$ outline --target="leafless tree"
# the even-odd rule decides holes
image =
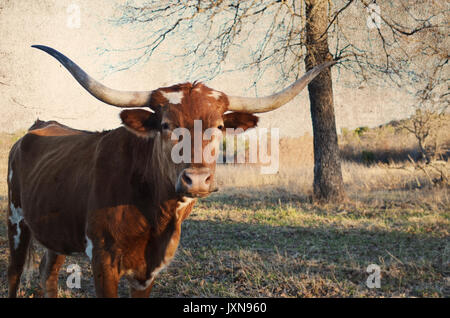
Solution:
[[[111,20],[118,26],[129,25],[145,30],[147,34],[135,46],[127,48],[105,48],[105,51],[128,51],[134,57],[116,66],[116,70],[130,67],[147,59],[170,38],[176,40],[177,46],[184,48],[173,54],[186,60],[185,70],[200,80],[210,79],[219,74],[239,70],[249,70],[253,73],[255,86],[267,70],[275,68],[281,76],[273,80],[279,87],[295,79],[304,72],[302,64],[307,70],[322,61],[345,56],[340,66],[354,74],[349,80],[350,84],[388,79],[397,86],[420,86],[423,82],[422,72],[426,63],[434,66],[440,63],[445,66],[448,60],[448,2],[437,0],[420,1],[416,0],[380,1],[360,0],[251,0],[245,1],[229,0],[167,1],[129,1],[118,9],[118,15]],[[331,71],[326,71],[310,84],[309,88],[314,137],[315,167],[314,194],[318,200],[339,202],[345,199],[338,149],[334,113]],[[233,61],[233,70],[227,67],[229,61]],[[443,79],[439,82],[448,84],[448,79]]]

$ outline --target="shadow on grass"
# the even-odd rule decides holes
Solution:
[[[275,226],[246,223],[188,220],[183,223],[181,244],[186,248],[204,248],[218,250],[234,250],[245,249],[270,253],[286,251],[301,255],[306,258],[319,259],[334,262],[371,262],[378,263],[381,257],[387,257],[389,253],[398,258],[396,261],[419,263],[428,261],[436,265],[442,266],[446,263],[444,253],[448,242],[444,239],[427,234],[412,234],[399,231],[391,231],[369,230],[357,228],[343,229],[331,226]]]
[[[183,223],[180,250],[172,265],[158,278],[153,295],[163,297],[192,296],[227,296],[226,290],[232,288],[239,297],[265,297],[304,296],[308,297],[384,296],[426,296],[428,292],[443,296],[448,249],[446,240],[426,233],[406,233],[403,228],[384,230],[366,228],[344,227],[331,222],[298,226],[282,226],[262,224],[258,219],[241,222],[231,219],[213,220],[197,220],[194,207],[193,215]],[[260,197],[241,198],[224,194],[216,195],[202,201],[201,209],[210,205],[223,206],[231,204],[238,210],[247,208],[252,209],[260,205],[266,209],[272,205],[275,209],[280,203],[276,196],[268,195],[266,201],[260,201]],[[1,229],[0,264],[0,297],[5,297],[7,293],[6,275],[8,250],[3,218],[0,222]],[[364,285],[368,275],[366,269],[369,264],[378,264],[382,272],[382,290],[370,291]],[[83,258],[83,279],[83,286],[91,286],[74,294],[70,297],[93,297],[92,276],[85,259]],[[229,270],[230,266],[241,267],[249,276],[245,276]],[[61,270],[59,286],[63,289],[68,274]],[[128,294],[127,284],[121,284],[119,293],[124,297]],[[34,289],[27,289],[24,296],[32,293]],[[206,278],[208,289],[202,285]],[[300,286],[307,286],[300,290]]]
[[[365,164],[384,163],[389,164],[387,163],[394,162],[401,163],[410,162],[410,159],[417,161],[421,159],[421,154],[418,147],[407,147],[400,149],[388,149],[384,150],[380,149],[375,150],[373,149],[363,149],[346,145],[340,149],[340,153],[341,159],[346,161]],[[442,160],[447,160],[450,156],[450,150],[449,150],[442,154]]]
[[[445,285],[446,268],[448,261],[445,256],[447,245],[446,240],[425,234],[413,234],[397,231],[383,231],[360,229],[342,229],[332,226],[274,226],[246,223],[187,220],[183,224],[182,236],[180,246],[192,255],[190,262],[211,262],[218,258],[228,258],[224,255],[234,255],[234,263],[248,263],[248,272],[261,271],[262,275],[275,276],[282,280],[288,277],[300,277],[306,281],[318,278],[322,281],[332,281],[343,289],[339,291],[335,290],[331,292],[317,291],[312,294],[291,290],[290,295],[312,297],[348,296],[352,293],[342,286],[347,286],[351,289],[358,286],[367,292],[365,282],[368,276],[366,269],[371,263],[381,266],[383,289],[371,292],[372,296],[377,295],[389,296],[396,295],[419,296],[434,295],[441,296]],[[250,259],[239,259],[242,251],[254,254],[260,259],[260,263],[255,263]],[[233,285],[233,278],[222,274],[221,280],[227,280]],[[212,275],[217,269],[213,267],[206,273],[199,275]],[[256,296],[249,293],[243,296]],[[269,285],[277,282],[265,282]],[[226,263],[226,259],[219,262]]]
[[[340,151],[341,159],[346,161],[365,164],[381,163],[398,162],[410,162],[410,157],[415,161],[420,159],[420,153],[417,147],[412,148],[394,149],[385,150],[357,149],[353,147],[349,146],[344,146]]]
[[[361,292],[346,290],[356,287],[373,296],[386,296],[393,295],[422,296],[421,290],[425,288],[439,295],[444,286],[445,270],[442,257],[446,245],[445,241],[425,235],[414,235],[398,232],[355,230],[343,231],[332,226],[316,227],[271,226],[245,223],[187,220],[183,224],[182,236],[180,246],[183,254],[179,252],[173,263],[158,280],[153,295],[163,297],[193,296],[200,292],[197,284],[207,278],[208,284],[225,288],[243,288],[239,295],[244,297],[261,296],[280,297],[284,295],[313,297],[348,296],[353,292],[357,295]],[[369,291],[364,285],[368,275],[365,270],[369,264],[377,264],[381,267],[383,290]],[[6,279],[7,260],[3,256],[0,261],[1,289],[0,297],[6,297],[7,290]],[[241,268],[250,276],[241,277],[239,273],[233,273],[219,264],[229,264],[237,270]],[[83,286],[93,285],[92,273],[87,270],[83,272]],[[70,297],[94,297],[92,289],[72,293]],[[290,280],[311,284],[307,291],[298,291]],[[25,295],[36,294],[37,276],[31,287],[24,287]],[[207,297],[225,295],[212,289],[206,290],[202,289],[203,296]],[[66,289],[65,282],[68,274],[61,270],[59,284],[61,289]],[[119,293],[123,298],[129,294],[126,284],[121,284]],[[179,290],[181,285],[189,289],[181,295]],[[247,287],[258,284],[265,286],[256,288]],[[284,292],[269,292],[278,288]],[[321,287],[317,288],[317,280],[321,281]],[[192,256],[187,259],[185,252]],[[6,253],[2,245],[2,254]]]
[[[233,207],[236,209],[255,209],[259,208],[263,209],[272,209],[280,207],[280,205],[303,203],[311,203],[311,198],[308,194],[291,191],[283,187],[279,187],[269,185],[265,186],[260,186],[256,189],[252,189],[247,187],[242,187],[226,188],[219,190],[219,192],[214,193],[207,197],[200,200],[200,205],[213,208],[214,207]]]

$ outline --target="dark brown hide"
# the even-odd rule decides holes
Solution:
[[[125,276],[130,280],[131,294],[135,296],[148,296],[155,277],[160,270],[169,263],[176,251],[180,237],[182,221],[189,215],[196,200],[191,193],[177,193],[175,187],[176,179],[184,169],[209,169],[211,175],[209,179],[213,191],[215,164],[206,162],[173,164],[170,159],[170,149],[177,142],[170,139],[171,131],[178,127],[188,128],[193,138],[194,120],[202,120],[203,129],[226,126],[250,128],[256,125],[256,117],[240,113],[223,115],[227,108],[227,97],[200,84],[187,83],[155,91],[152,95],[152,102],[161,106],[153,113],[140,109],[122,111],[121,116],[124,126],[110,131],[96,133],[77,130],[58,123],[37,121],[25,136],[14,145],[10,153],[9,164],[9,204],[8,225],[10,241],[11,258],[8,276],[11,297],[15,296],[29,241],[31,236],[48,249],[41,265],[42,284],[46,296],[56,297],[57,272],[64,261],[63,255],[84,252],[91,257],[97,296],[102,297],[116,297],[119,277]],[[202,141],[203,148],[209,141]]]

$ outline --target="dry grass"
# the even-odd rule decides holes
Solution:
[[[379,162],[387,163],[408,161],[410,157],[416,160],[420,158],[420,151],[418,145],[418,140],[414,134],[403,128],[413,125],[412,119],[405,119],[400,121],[394,121],[388,124],[372,129],[365,127],[361,127],[352,131],[343,129],[339,139],[342,156],[344,160],[368,163]],[[442,122],[442,127],[438,130],[430,130],[427,141],[430,145],[434,143],[440,148],[445,159],[449,157],[450,141],[450,114],[443,114],[441,118]],[[428,127],[423,126],[423,130]]]
[[[288,139],[281,142],[280,172],[275,175],[261,175],[258,166],[238,165],[218,165],[217,177],[220,181],[221,191],[199,202],[190,217],[183,224],[181,243],[174,262],[158,278],[151,296],[170,297],[385,297],[449,297],[450,249],[450,217],[448,188],[431,187],[420,173],[396,168],[395,164],[386,165],[378,163],[369,165],[359,160],[344,161],[342,166],[345,185],[351,202],[341,205],[318,206],[308,200],[312,190],[313,170],[311,137],[304,137],[300,140]],[[90,266],[85,256],[69,256],[60,275],[60,297],[94,297],[94,291]],[[10,145],[18,137],[3,135],[0,140],[0,297],[7,295],[6,272],[8,254],[6,234],[6,161]],[[80,264],[83,275],[80,290],[67,288],[65,266],[72,263]],[[381,269],[381,289],[369,289],[366,285],[368,264],[378,264]],[[26,297],[36,297],[39,293],[36,273],[28,284],[22,284],[20,295]],[[121,282],[119,294],[123,297],[129,296],[126,282]]]

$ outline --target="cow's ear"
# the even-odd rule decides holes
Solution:
[[[227,128],[239,129],[240,128],[244,130],[244,131],[248,129],[256,127],[257,124],[259,119],[258,117],[252,114],[237,112],[232,112],[224,115],[224,127]]]
[[[141,109],[134,109],[130,110],[125,110],[120,113],[120,117],[125,127],[132,132],[137,135],[141,137],[150,137],[154,135],[157,131],[159,127],[159,122],[156,115],[154,113]]]

